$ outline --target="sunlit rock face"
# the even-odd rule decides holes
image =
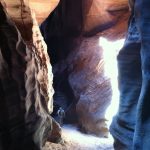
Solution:
[[[51,59],[53,65],[54,79],[54,85],[59,82],[63,80],[62,87],[58,86],[55,87],[56,92],[61,93],[62,97],[55,95],[54,101],[59,103],[59,106],[63,106],[63,103],[68,103],[68,109],[64,108],[68,111],[70,104],[76,105],[76,111],[73,111],[71,118],[78,116],[78,125],[82,128],[84,132],[95,134],[99,136],[107,136],[107,129],[105,119],[105,112],[111,100],[111,88],[110,79],[104,72],[103,49],[99,45],[99,38],[103,36],[112,40],[119,39],[125,36],[129,14],[128,5],[127,0],[120,1],[116,0],[108,0],[104,1],[96,0],[80,0],[76,1],[72,0],[62,0],[54,12],[48,18],[42,25],[41,29],[44,36],[45,40],[48,45],[48,49]],[[62,90],[63,84],[64,86],[66,82],[69,83],[65,91]],[[72,92],[67,92],[67,90]]]
[[[28,8],[29,8],[35,12],[36,16],[36,17],[38,24],[41,24],[47,17],[55,8],[58,5],[59,1],[60,0],[43,0],[45,1],[39,0],[13,0],[15,1],[7,0],[1,0],[1,3],[3,3],[3,6],[4,4],[7,11],[10,15],[11,18],[17,22],[18,22],[22,23],[22,19],[24,19],[25,23],[30,22],[31,16],[29,14]],[[21,7],[24,6],[26,7]]]
[[[69,82],[74,92],[75,96],[78,101],[77,105],[76,106],[76,110],[78,115],[79,121],[80,126],[83,131],[90,134],[94,134],[98,136],[105,137],[107,137],[108,132],[106,123],[105,114],[106,110],[110,103],[112,94],[112,91],[110,83],[110,79],[109,77],[105,75],[103,52],[102,48],[99,45],[99,37],[97,36],[93,36],[95,37],[85,38],[81,39],[81,44],[74,51],[70,53],[69,57],[67,58],[68,64],[68,68],[70,73],[69,78]]]
[[[0,114],[2,114],[6,117],[0,116],[0,120],[3,120],[6,127],[1,130],[7,129],[6,133],[8,133],[6,139],[10,139],[9,149],[18,149],[22,150],[29,149],[41,149],[47,140],[58,142],[59,139],[60,141],[61,133],[60,127],[57,123],[50,115],[53,110],[53,95],[54,91],[52,86],[53,82],[52,68],[51,67],[49,57],[47,53],[47,47],[40,32],[38,24],[36,18],[36,13],[33,11],[39,10],[25,0],[5,0],[0,2],[0,63],[0,88],[2,89],[0,94],[2,99],[1,98],[2,105]],[[47,11],[43,17],[43,19],[55,8],[51,6]],[[5,145],[6,141],[0,141],[0,143],[4,144],[4,147],[2,146],[2,150],[7,148],[9,144]],[[18,145],[18,138],[20,142]],[[34,0],[29,2],[35,2]],[[2,137],[0,140],[4,139]],[[10,96],[6,96],[10,94]],[[4,133],[0,133],[2,135]]]

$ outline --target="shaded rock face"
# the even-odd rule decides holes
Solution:
[[[66,60],[70,50],[75,48],[78,44],[78,41],[73,37],[79,37],[82,27],[82,7],[81,5],[82,1],[78,0],[79,1],[70,0],[72,1],[64,0],[59,2],[58,9],[55,10],[42,25],[41,28],[42,33],[46,42],[48,46],[48,51],[51,58],[51,62],[53,67],[54,81],[54,87],[55,91],[54,98],[54,111],[55,111],[53,115],[55,116],[57,115],[57,111],[61,106],[66,112],[66,116],[69,116],[66,118],[67,122],[74,122],[77,118],[76,119],[75,108],[76,100],[74,96],[74,94],[69,82],[68,77],[69,76],[68,67]]]
[[[120,1],[108,0],[104,1],[94,0],[83,0],[79,2],[67,0],[62,0],[54,11],[41,26],[41,30],[45,40],[48,45],[48,52],[52,59],[51,60],[53,66],[54,78],[54,86],[58,82],[63,80],[61,88],[67,83],[69,87],[63,87],[66,89],[64,93],[58,86],[55,87],[56,93],[61,91],[61,95],[66,95],[59,98],[56,94],[53,102],[60,101],[59,105],[62,106],[66,103],[73,103],[75,106],[75,111],[72,112],[71,118],[77,117],[79,125],[85,132],[95,134],[99,136],[107,136],[107,128],[105,122],[105,112],[107,107],[110,103],[111,99],[111,87],[110,80],[104,73],[104,69],[103,52],[98,43],[100,36],[105,36],[106,38],[115,39],[124,37],[127,26],[127,22],[129,14],[127,0]],[[70,93],[73,95],[68,99]],[[57,73],[55,73],[57,69]],[[66,92],[71,91],[73,92]],[[69,110],[69,104],[68,107]]]
[[[29,149],[36,150],[41,149],[47,140],[54,142],[58,142],[61,137],[61,132],[60,127],[56,121],[50,116],[53,110],[53,98],[52,98],[54,91],[52,85],[53,76],[50,63],[46,45],[41,35],[35,15],[34,11],[30,8],[29,4],[22,1],[16,1],[16,3],[8,0],[2,1],[3,7],[0,2],[0,72],[0,101],[1,105],[0,114],[0,149],[3,150],[11,149],[14,150],[25,150]],[[16,16],[13,14],[16,13]]]

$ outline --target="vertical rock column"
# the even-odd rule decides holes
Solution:
[[[76,104],[76,109],[79,119],[79,124],[82,130],[87,133],[92,134],[94,134],[100,137],[107,137],[108,135],[108,131],[106,123],[105,114],[106,111],[111,101],[112,92],[110,80],[105,74],[104,69],[104,65],[103,51],[101,47],[99,45],[99,37],[97,36],[92,36],[94,37],[86,38],[82,38],[81,40],[81,44],[71,53],[70,54],[67,60],[68,64],[68,68],[70,72],[69,78],[69,82],[73,90],[75,96],[78,101],[77,106]]]
[[[27,62],[25,74],[26,75],[25,82],[26,95],[25,102],[26,113],[25,116],[25,122],[28,133],[26,134],[32,134],[33,140],[36,145],[40,148],[43,146],[48,139],[54,142],[58,142],[61,136],[61,131],[59,125],[55,121],[55,120],[51,118],[50,114],[52,113],[53,109],[53,98],[52,98],[54,91],[52,85],[53,79],[52,70],[47,52],[47,47],[40,32],[34,11],[31,9],[27,0],[13,0],[15,1],[7,0],[1,0],[1,4],[2,3],[8,16],[12,21],[18,30],[21,35],[23,41],[26,46],[26,60]]]

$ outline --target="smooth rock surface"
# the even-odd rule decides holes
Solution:
[[[83,131],[87,133],[94,134],[98,136],[107,137],[108,132],[106,124],[105,115],[106,110],[109,105],[111,100],[112,92],[110,80],[110,78],[105,75],[104,65],[103,51],[101,47],[99,45],[99,37],[97,36],[93,36],[95,37],[81,39],[81,44],[71,53],[70,54],[68,58],[68,68],[70,72],[69,78],[69,82],[72,88],[76,98],[78,101],[76,106],[76,110],[79,118],[79,123]]]

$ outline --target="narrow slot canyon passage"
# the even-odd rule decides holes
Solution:
[[[51,149],[55,149],[82,150],[113,150],[113,139],[109,133],[107,137],[101,137],[95,136],[93,133],[89,134],[82,132],[77,124],[63,124],[62,127],[62,136],[64,140],[64,144],[57,144],[47,143],[44,150],[49,150],[52,145]],[[109,77],[110,78],[112,91],[111,102],[106,110],[105,117],[107,121],[106,122],[108,129],[113,117],[117,112],[119,103],[119,95],[117,77],[118,70],[117,69],[117,55],[119,51],[122,47],[124,42],[124,39],[122,39],[114,41],[107,40],[106,38],[100,37],[97,46],[99,49],[103,48],[103,54],[104,64],[105,76]],[[107,52],[111,49],[111,53]],[[91,41],[93,42],[90,38],[89,43]],[[88,43],[88,46],[92,44]]]
[[[113,139],[109,132],[109,127],[113,117],[117,112],[119,104],[118,76],[117,63],[117,56],[124,43],[126,35],[129,16],[130,14],[127,0],[117,1],[119,0],[107,0],[103,1],[97,0],[43,0],[0,0],[0,94],[0,109],[0,150],[94,150],[113,150]],[[6,144],[9,140],[10,145]]]

